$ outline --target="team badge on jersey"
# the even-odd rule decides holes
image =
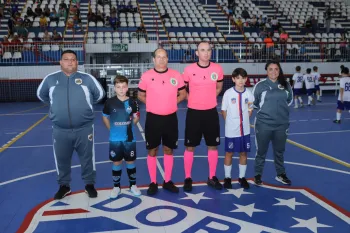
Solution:
[[[281,90],[284,90],[285,89],[284,86],[283,86],[280,84],[278,84],[278,88]]]
[[[316,193],[304,188],[273,186],[265,183],[260,187],[253,186],[253,181],[248,180],[252,187],[247,191],[240,187],[237,180],[232,182],[233,189],[212,192],[205,183],[193,184],[195,187],[192,193],[181,192],[175,197],[166,192],[160,192],[155,196],[150,197],[146,195],[147,187],[140,189],[143,194],[142,198],[133,196],[127,189],[123,189],[117,199],[109,199],[110,190],[98,190],[98,197],[91,201],[83,191],[72,194],[61,200],[51,200],[43,202],[30,211],[20,227],[23,232],[54,232],[58,233],[69,232],[79,233],[94,232],[164,232],[171,228],[171,232],[225,232],[236,233],[240,232],[251,233],[307,233],[314,232],[337,233],[349,228],[349,219],[347,211],[342,209]],[[275,216],[282,216],[277,221]]]
[[[116,155],[116,154],[112,149],[110,152],[110,156],[113,157],[117,156]]]
[[[245,104],[248,104],[248,98],[245,98]]]
[[[132,108],[129,106],[126,108],[126,112],[129,114],[132,112]]]
[[[236,104],[236,98],[231,98],[231,102],[232,104]]]
[[[178,82],[177,81],[175,78],[171,78],[170,81],[170,82],[173,86],[177,86]]]
[[[91,141],[93,140],[93,134],[89,134],[88,136],[88,140]]]
[[[216,81],[218,80],[218,74],[214,72],[211,74],[211,80]]]
[[[75,82],[77,85],[81,85],[82,83],[82,79],[78,78],[77,79],[76,77]]]

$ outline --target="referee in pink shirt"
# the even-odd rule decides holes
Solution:
[[[138,99],[146,104],[146,116],[145,129],[146,147],[148,151],[147,162],[149,174],[151,179],[151,183],[147,191],[148,196],[156,194],[158,190],[158,186],[156,178],[157,168],[157,155],[159,144],[163,143],[165,179],[163,183],[163,189],[167,190],[174,193],[178,193],[179,189],[174,184],[171,179],[173,164],[173,149],[176,149],[178,145],[178,121],[176,113],[178,108],[177,104],[186,98],[186,90],[182,75],[178,71],[167,68],[168,60],[167,52],[163,49],[157,49],[154,53],[153,61],[155,66],[154,69],[149,70],[142,75],[139,83],[138,92]]]
[[[210,61],[212,50],[210,44],[207,42],[202,42],[198,44],[196,54],[199,59],[199,61],[186,67],[183,75],[185,83],[189,86],[188,109],[186,117],[185,140],[186,149],[184,153],[184,162],[185,172],[184,191],[188,192],[192,190],[192,184],[191,173],[194,156],[194,148],[200,144],[203,134],[208,150],[209,176],[207,182],[208,186],[218,189],[222,189],[222,185],[216,176],[216,170],[218,159],[218,154],[217,147],[220,143],[220,129],[218,113],[216,108],[217,104],[217,97],[221,92],[223,84],[223,71],[221,66]]]

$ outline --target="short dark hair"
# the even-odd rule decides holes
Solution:
[[[318,69],[317,65],[316,67],[315,65],[313,68],[314,71],[317,71]]]
[[[300,66],[296,66],[296,71],[300,71],[301,69],[301,67]]]
[[[232,76],[232,78],[236,78],[236,77],[240,76],[244,78],[248,76],[246,70],[242,68],[237,68],[233,71]]]
[[[117,75],[114,80],[113,83],[115,85],[119,83],[126,83],[128,86],[128,80],[125,76]]]
[[[349,68],[348,67],[344,67],[341,72],[343,74],[349,74]]]
[[[74,54],[77,59],[77,55],[75,51],[71,50],[66,50],[62,52],[61,55],[61,60],[64,54],[69,54],[67,53],[71,54]]]
[[[311,72],[311,68],[307,68],[306,71],[309,75]]]

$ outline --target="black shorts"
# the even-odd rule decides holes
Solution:
[[[134,161],[136,158],[136,142],[110,141],[109,144],[109,159],[114,162],[118,162],[124,160],[129,162],[130,161]]]
[[[218,113],[216,108],[211,109],[207,110],[197,110],[188,108],[186,117],[185,136],[185,141],[184,143],[186,147],[194,147],[199,146],[203,135],[207,146],[216,146],[220,145],[220,131],[219,118]]]
[[[167,147],[171,149],[176,149],[178,145],[178,121],[177,117],[176,112],[172,114],[163,116],[164,115],[158,115],[148,112],[147,111],[146,118],[145,127],[146,149],[150,150],[158,147],[162,142],[162,145]]]

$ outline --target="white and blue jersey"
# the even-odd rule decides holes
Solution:
[[[110,134],[109,141],[115,142],[116,141],[128,142],[132,142],[136,141],[133,126],[133,114],[139,111],[137,102],[130,99],[123,101],[119,100],[116,96],[106,100],[103,111],[103,116],[109,117],[110,123]]]

